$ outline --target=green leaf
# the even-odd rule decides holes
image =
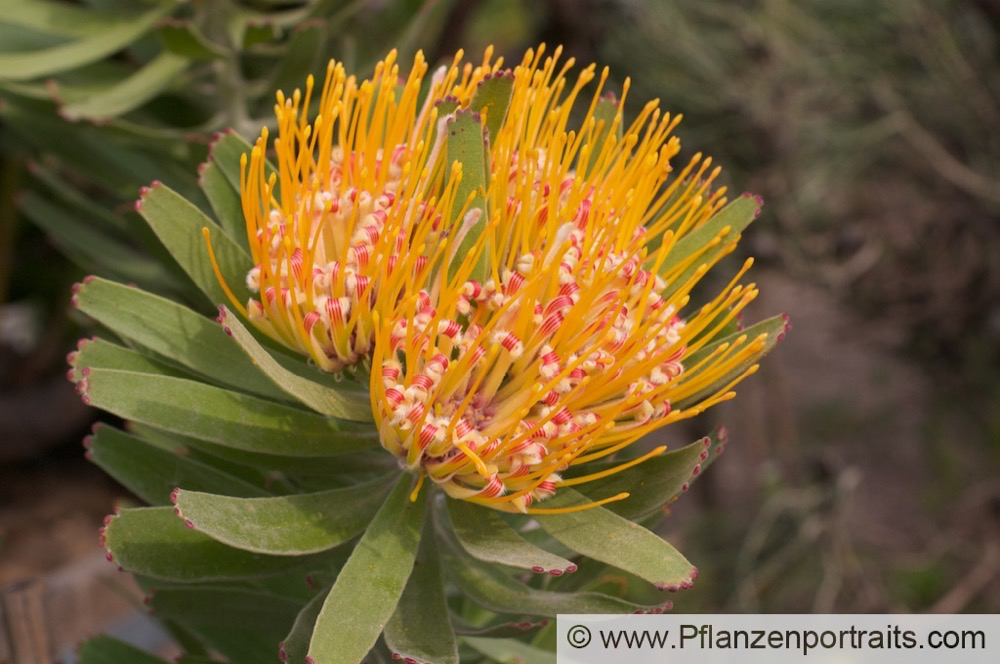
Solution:
[[[327,597],[329,590],[317,595],[302,608],[295,620],[288,635],[278,644],[279,658],[281,662],[305,662],[308,652],[309,644],[317,618]]]
[[[744,195],[730,202],[702,225],[680,238],[670,250],[659,270],[660,274],[665,274],[691,256],[700,253],[700,257],[679,275],[675,276],[662,295],[666,297],[676,288],[681,286],[702,264],[710,264],[729,251],[740,234],[760,213],[760,204],[752,197]],[[713,245],[713,240],[725,230],[725,236],[723,240]]]
[[[84,219],[87,215],[72,211],[64,205],[45,198],[33,192],[28,192],[19,199],[19,209],[25,216],[48,234],[64,253],[83,268],[117,276],[121,279],[146,283],[160,283],[169,285],[173,280],[172,276],[160,265],[150,261],[132,248],[87,225]]]
[[[233,130],[227,130],[218,136],[210,150],[210,160],[218,165],[219,169],[236,192],[240,192],[240,164],[242,155],[246,154],[248,159],[253,146]],[[265,179],[270,177],[272,173],[277,173],[273,165],[268,160],[265,164]],[[273,194],[275,198],[280,198],[279,186],[280,178],[276,180],[275,190]]]
[[[440,664],[458,664],[458,646],[449,619],[448,605],[444,590],[440,559],[437,553],[432,521],[428,519],[425,525],[417,561],[394,613],[385,628],[384,639],[395,658]]]
[[[652,532],[602,507],[561,514],[534,514],[541,527],[566,546],[586,556],[609,564],[643,578],[661,589],[676,589],[689,584],[697,570],[673,546]],[[561,507],[583,504],[591,501],[569,487],[560,487],[555,496],[546,501],[546,507]]]
[[[349,424],[191,380],[120,370],[92,368],[79,385],[88,402],[124,418],[151,425],[162,429],[245,451],[308,457],[331,456],[370,447],[377,443],[377,432],[372,428]]]
[[[128,508],[107,520],[103,533],[106,549],[114,562],[130,572],[158,580],[180,582],[195,582],[232,580],[276,574],[303,563],[302,559],[253,553],[226,546],[203,533],[190,529],[169,507]]]
[[[555,575],[575,571],[576,566],[568,560],[544,550],[527,541],[493,510],[460,500],[448,500],[447,504],[453,530],[460,544],[472,556],[482,561],[506,565],[539,573],[551,573]]]
[[[613,132],[616,146],[622,140],[623,130],[622,121],[618,119],[619,101],[613,96],[602,96],[597,103],[592,116],[596,125],[603,123],[590,141],[583,149],[588,153],[578,166],[578,171],[582,171],[586,176],[590,175],[597,164],[597,160],[606,143]]]
[[[129,422],[129,427],[144,439],[165,449],[182,449],[180,453],[197,455],[213,465],[242,467],[254,473],[272,474],[277,473],[308,477],[330,478],[335,480],[341,477],[355,482],[360,478],[366,479],[398,469],[396,458],[380,447],[354,453],[342,454],[330,457],[296,457],[278,454],[256,453],[224,446],[133,422]],[[236,472],[227,469],[232,475]]]
[[[742,337],[746,338],[744,343],[751,343],[758,338],[763,338],[763,344],[760,350],[756,352],[726,374],[721,376],[705,388],[693,395],[673,404],[674,409],[684,409],[694,405],[733,380],[771,351],[783,337],[789,326],[787,317],[782,314],[760,322],[705,346],[684,359],[684,365],[694,366],[723,343],[733,343]],[[685,380],[682,376],[680,385]]]
[[[214,306],[229,301],[213,270],[202,233],[203,227],[208,229],[212,246],[222,274],[238,301],[245,302],[249,295],[245,285],[245,275],[252,266],[251,257],[216,224],[194,205],[172,189],[158,182],[154,182],[151,187],[144,189],[136,208],[173,257]]]
[[[302,605],[301,601],[292,600],[278,595],[230,587],[175,587],[157,588],[151,595],[150,604],[158,617],[175,620],[229,659],[240,664],[270,663],[275,661],[278,641],[287,633]]]
[[[180,377],[186,374],[166,364],[152,359],[135,351],[98,338],[83,339],[78,342],[78,350],[69,354],[68,358],[71,368],[68,377],[78,385],[93,369],[109,369]]]
[[[479,83],[469,105],[469,110],[485,115],[486,138],[491,141],[495,140],[506,118],[512,96],[514,81],[514,74],[508,70],[489,75]]]
[[[524,643],[507,639],[502,639],[479,637],[463,637],[462,641],[478,652],[498,662],[514,664],[520,663],[541,664],[556,664],[556,653],[539,649]]]
[[[70,120],[86,119],[95,120],[105,120],[122,115],[141,106],[168,88],[176,84],[179,75],[186,70],[190,62],[187,58],[166,52],[159,55],[129,77],[101,92],[81,101],[63,106],[62,113]]]
[[[284,394],[262,375],[252,362],[226,334],[219,324],[171,300],[130,287],[98,278],[86,280],[76,293],[76,307],[105,326],[116,334],[214,381],[260,395],[273,398],[284,398]]]
[[[326,61],[322,59],[329,56],[326,51],[327,31],[325,23],[321,20],[313,19],[296,25],[288,38],[288,44],[265,89],[272,92],[264,98],[265,110],[269,112],[275,101],[273,91],[280,90],[289,91],[301,87],[303,79],[303,72],[313,72],[325,67]]]
[[[410,501],[411,476],[404,474],[375,517],[337,578],[317,619],[309,650],[315,664],[327,664],[360,661],[374,644],[395,610],[415,562],[426,507],[428,487],[419,493],[415,502]]]
[[[210,60],[225,57],[227,53],[225,49],[209,40],[202,32],[198,26],[187,20],[167,20],[160,25],[159,32],[166,48],[173,53],[188,58],[199,60]]]
[[[95,34],[113,27],[117,24],[122,24],[127,20],[87,8],[62,2],[37,0],[4,0],[4,11],[0,18],[0,23],[11,25],[40,32],[68,37],[81,37]]]
[[[98,61],[128,46],[152,29],[155,23],[173,10],[172,4],[164,3],[140,15],[119,18],[100,28],[96,26],[80,39],[69,43],[29,52],[11,53],[0,53],[0,79],[21,81],[43,76],[49,76]]]
[[[88,457],[116,480],[144,501],[154,505],[169,505],[170,492],[179,485],[192,490],[215,490],[238,496],[262,496],[268,493],[262,488],[233,476],[204,463],[165,450],[117,429],[102,425],[85,442],[88,446]]]
[[[115,638],[105,635],[101,635],[87,640],[78,650],[77,655],[79,664],[166,664],[166,661],[143,651]]]
[[[217,162],[210,159],[202,164],[199,171],[199,184],[224,232],[240,246],[249,256],[249,248],[245,221],[238,189],[234,188],[225,176]]]
[[[449,248],[450,255],[448,277],[452,275],[471,252],[488,225],[489,215],[485,197],[489,171],[485,137],[479,115],[466,110],[460,110],[446,121],[446,138],[447,161],[449,165],[457,161],[462,165],[462,179],[458,187],[455,199],[455,215],[459,212],[471,195],[472,199],[465,216],[472,224],[463,219],[456,221],[458,225],[454,238],[457,243]],[[488,251],[485,247],[481,252],[469,278],[484,281]],[[480,212],[478,219],[468,217],[476,209]]]
[[[283,366],[266,350],[260,345],[246,327],[226,307],[220,307],[220,315],[226,330],[257,367],[262,372],[281,390],[319,413],[357,422],[373,422],[373,417],[370,402],[367,392],[359,392],[345,389],[338,390],[304,377]]]
[[[332,549],[360,534],[381,505],[391,483],[391,476],[384,476],[368,483],[322,492],[273,497],[239,498],[181,489],[174,494],[174,501],[179,513],[199,530],[219,541],[242,550],[285,556],[295,556]]]
[[[709,454],[712,441],[708,436],[679,449],[670,451],[608,477],[577,485],[577,490],[594,500],[627,491],[629,498],[607,504],[605,508],[631,521],[637,521],[656,512],[687,489],[689,485],[707,466],[711,459]],[[597,472],[619,465],[621,461],[599,463],[589,463],[577,469],[577,474]]]
[[[554,617],[560,613],[631,613],[644,610],[646,607],[615,597],[595,592],[553,592],[534,589],[508,576],[497,567],[479,562],[463,553],[459,554],[457,542],[450,550],[442,550],[442,556],[447,573],[464,595],[476,603],[491,610],[509,614]]]

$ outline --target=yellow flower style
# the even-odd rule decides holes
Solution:
[[[255,296],[244,311],[259,328],[332,372],[357,364],[370,370],[370,398],[383,445],[414,472],[440,485],[451,496],[507,511],[554,512],[538,505],[561,487],[588,481],[663,452],[664,446],[601,473],[564,478],[567,468],[617,453],[647,433],[732,397],[731,386],[757,369],[751,361],[765,346],[764,336],[744,335],[724,344],[713,343],[758,291],[738,283],[751,261],[709,303],[689,311],[690,291],[716,262],[734,249],[740,235],[726,226],[704,238],[697,233],[727,203],[710,160],[697,155],[675,174],[670,163],[681,147],[673,132],[680,119],[650,103],[626,126],[622,112],[628,81],[619,102],[603,91],[608,72],[589,67],[570,77],[574,62],[542,48],[529,51],[511,71],[488,50],[480,65],[462,64],[461,57],[432,73],[419,53],[404,80],[392,52],[377,66],[373,79],[359,83],[332,62],[317,101],[311,77],[303,94],[278,95],[274,174],[265,161],[269,133],[264,132],[244,164],[242,199],[255,266],[246,279]],[[311,124],[307,118],[311,102],[319,108]]]

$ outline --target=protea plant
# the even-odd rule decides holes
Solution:
[[[719,435],[676,448],[640,442],[646,435],[733,397],[732,387],[750,374],[787,328],[783,316],[740,329],[740,311],[756,296],[755,286],[738,284],[752,263],[745,261],[727,285],[699,303],[692,292],[709,270],[735,249],[741,232],[760,212],[760,199],[744,194],[729,203],[710,159],[697,155],[675,170],[677,118],[651,102],[630,122],[623,115],[628,81],[619,98],[604,91],[607,74],[538,47],[509,69],[488,50],[478,64],[464,64],[462,54],[432,73],[420,53],[403,73],[392,52],[361,82],[332,61],[322,83],[277,96],[275,131],[264,130],[252,146],[233,132],[217,138],[200,181],[216,219],[158,182],[143,190],[135,207],[179,266],[219,313],[214,321],[182,303],[97,277],[80,284],[73,302],[119,340],[88,339],[71,358],[71,376],[84,400],[127,420],[126,431],[104,426],[86,441],[89,457],[152,506],[123,509],[108,519],[101,535],[109,560],[135,575],[157,614],[187,652],[187,661],[354,663],[368,661],[554,661],[551,619],[559,613],[662,611],[669,594],[692,585],[697,569],[650,528],[722,448]],[[140,654],[103,638],[83,647],[84,660],[113,653]]]

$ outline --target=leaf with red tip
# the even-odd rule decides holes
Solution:
[[[114,562],[128,571],[153,579],[177,582],[198,582],[246,579],[277,574],[306,562],[302,559],[253,553],[233,548],[214,540],[206,534],[190,528],[176,516],[170,507],[127,508],[109,519],[103,531],[104,545]]]
[[[416,558],[429,490],[420,491],[414,503],[410,499],[412,477],[403,475],[371,523],[338,576],[317,619],[309,648],[309,656],[318,664],[361,661],[375,643],[396,608],[410,575]]]
[[[365,449],[377,444],[377,433],[372,427],[347,423],[191,380],[122,370],[92,369],[86,379],[83,392],[91,404],[123,417],[168,431],[251,452],[306,457],[325,457]]]
[[[253,265],[251,257],[213,221],[192,203],[166,185],[156,183],[142,192],[138,211],[176,261],[214,306],[229,301],[213,270],[202,233],[202,228],[208,228],[213,249],[223,277],[239,301],[244,302],[250,297],[245,284],[246,273]]]
[[[134,288],[102,279],[96,278],[83,285],[76,293],[76,307],[101,323],[120,337],[127,339],[214,381],[267,397],[283,399],[285,395],[275,387],[231,340],[217,323],[174,301]]]
[[[352,539],[362,532],[379,508],[392,481],[392,477],[381,477],[363,484],[314,493],[270,497],[240,498],[180,489],[173,496],[178,514],[200,531],[219,541],[242,550],[284,556],[296,556],[328,550]]]
[[[510,566],[538,573],[550,573],[555,572],[559,575],[576,570],[576,566],[568,560],[536,546],[525,539],[493,510],[459,500],[447,500],[448,510],[454,532],[460,544],[472,556],[482,561]]]
[[[458,664],[458,645],[448,615],[448,606],[432,522],[428,519],[425,525],[415,566],[393,615],[385,627],[384,638],[394,657],[401,657],[405,661],[432,662],[436,664]]]
[[[476,220],[466,228],[466,221],[457,218],[453,231],[455,244],[451,246],[448,273],[449,277],[455,272],[479,241],[480,236],[486,231],[489,219],[489,211],[485,195],[488,182],[488,153],[486,149],[486,137],[478,114],[467,110],[460,110],[446,121],[446,149],[448,166],[457,161],[462,166],[462,180],[458,187],[455,199],[455,208],[451,213],[457,215],[471,195],[471,202],[467,209],[466,218]],[[484,281],[489,251],[488,247],[484,247],[469,277],[473,280]],[[479,210],[479,219],[468,216]]]
[[[756,363],[773,349],[776,344],[782,339],[788,326],[787,317],[780,315],[762,321],[726,337],[719,339],[705,346],[684,359],[684,363],[689,366],[693,366],[711,353],[720,345],[724,343],[732,344],[741,337],[745,337],[744,343],[752,343],[755,339],[762,338],[763,344],[759,351],[754,353],[731,371],[721,376],[705,388],[697,393],[674,404],[674,408],[686,408],[697,403],[708,395],[713,394],[719,389],[737,377],[752,365]]]
[[[690,583],[693,566],[668,542],[645,528],[614,513],[602,506],[561,514],[537,514],[533,515],[543,529],[572,550],[636,575],[660,588],[681,587]],[[566,507],[586,504],[591,501],[569,487],[560,487],[554,496],[544,502],[547,508]]]
[[[664,298],[687,281],[703,263],[710,265],[731,251],[740,235],[747,226],[759,216],[761,206],[755,198],[741,197],[730,202],[700,226],[682,236],[670,250],[659,270],[660,274],[665,274],[694,254],[701,252],[698,258],[686,269],[674,277],[665,292],[661,294]],[[726,232],[722,240],[713,245],[712,241],[725,230]]]
[[[155,505],[169,505],[171,491],[179,485],[194,490],[214,490],[237,496],[264,496],[268,493],[262,488],[193,459],[164,450],[141,439],[109,426],[100,428],[90,439],[90,459],[120,483],[146,502]]]
[[[176,368],[135,351],[99,338],[80,340],[78,344],[79,350],[71,354],[70,380],[79,383],[95,369],[108,369],[137,372],[176,377],[183,377],[188,375]],[[79,388],[85,390],[86,384]]]
[[[220,171],[236,193],[240,192],[241,157],[245,154],[248,158],[253,146],[232,129],[218,135],[212,144],[209,156],[210,160],[217,165]],[[265,180],[273,174],[277,175],[277,171],[271,162],[267,161],[265,165]],[[277,178],[273,197],[280,200],[280,178]]]
[[[297,616],[288,635],[278,644],[278,654],[280,662],[305,662],[310,641],[316,620],[323,606],[329,590],[318,594],[303,607]]]
[[[533,664],[556,664],[556,653],[538,648],[516,640],[480,637],[463,637],[462,641],[474,650],[487,657],[492,661],[503,662],[529,662]]]
[[[233,339],[259,371],[266,375],[279,390],[322,414],[358,422],[373,422],[373,416],[367,391],[351,390],[345,382],[332,386],[317,381],[328,379],[326,375],[302,365],[313,376],[308,378],[303,376],[278,362],[275,357],[260,345],[251,333],[229,309],[220,306],[220,319]]]
[[[469,105],[470,110],[485,116],[486,137],[494,142],[506,118],[512,96],[514,81],[514,73],[508,70],[489,74],[478,85]]]
[[[242,248],[249,256],[249,245],[247,239],[246,223],[244,218],[238,189],[233,187],[228,180],[217,162],[211,159],[201,164],[199,172],[199,185],[209,202],[222,230]]]
[[[507,575],[496,566],[479,562],[461,550],[457,542],[451,542],[447,548],[440,547],[446,572],[467,598],[488,609],[506,614],[554,617],[560,613],[632,613],[646,610],[645,606],[597,592],[556,592],[540,590],[530,587]]]
[[[604,505],[606,509],[632,521],[637,521],[651,515],[685,491],[693,480],[693,470],[697,465],[703,471],[713,458],[709,453],[713,439],[706,437],[679,449],[670,451],[608,477],[577,485],[576,489],[592,499],[628,492],[629,498]],[[597,472],[620,465],[620,461],[589,463],[574,469],[576,475]],[[571,473],[567,473],[567,478],[573,477]]]

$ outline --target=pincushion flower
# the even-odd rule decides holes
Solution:
[[[758,291],[739,283],[751,260],[707,303],[694,307],[691,292],[714,264],[735,249],[740,234],[729,225],[709,225],[726,203],[725,189],[712,186],[720,171],[698,153],[675,172],[681,142],[673,133],[680,120],[650,101],[630,124],[623,117],[628,80],[619,101],[603,89],[609,73],[590,66],[573,75],[574,61],[539,47],[509,71],[488,49],[480,65],[462,64],[461,54],[425,82],[428,66],[419,53],[403,80],[394,53],[378,64],[373,79],[359,83],[338,64],[329,65],[314,120],[307,118],[316,87],[310,77],[303,93],[277,97],[276,171],[268,172],[266,129],[242,166],[242,202],[254,262],[246,281],[255,298],[235,305],[266,334],[308,355],[321,369],[336,372],[358,364],[369,370],[371,403],[383,446],[422,479],[429,478],[451,496],[502,510],[545,513],[565,510],[538,506],[560,488],[607,475],[664,452],[665,446],[596,473],[565,476],[570,468],[620,452],[646,434],[733,397],[732,386],[755,371],[768,336],[747,334],[714,344]],[[579,509],[626,497],[618,494],[569,509]]]

